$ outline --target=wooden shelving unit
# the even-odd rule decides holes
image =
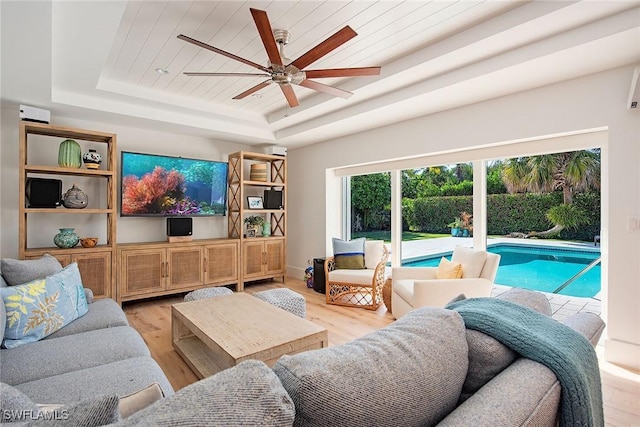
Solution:
[[[74,262],[78,263],[84,286],[93,290],[95,298],[115,298],[116,223],[116,139],[116,134],[43,124],[26,122],[21,122],[19,132],[19,167],[20,171],[18,196],[19,202],[19,258],[24,259],[38,258],[47,252],[53,255],[64,265]],[[26,208],[26,182],[28,177],[33,175],[64,176],[75,176],[106,180],[106,195],[105,208],[66,209],[62,207],[54,208]],[[84,215],[106,215],[106,243],[100,244],[93,248],[85,248],[79,245],[69,249],[61,249],[57,247],[28,247],[28,221],[31,214],[60,214],[73,216]],[[57,166],[57,158],[51,159],[51,164],[41,165],[30,164],[28,158],[30,137],[35,135],[44,136],[39,143],[47,144],[51,143],[58,144],[66,138],[77,140],[85,144],[105,144],[102,166],[99,170],[64,168]]]
[[[241,255],[238,290],[243,290],[245,282],[264,279],[284,278],[286,271],[286,222],[287,204],[286,200],[287,192],[286,157],[266,154],[240,151],[229,155],[228,231],[228,237],[234,239],[240,239]],[[264,190],[277,190],[282,191],[282,209],[249,209],[247,205],[247,196],[258,196],[263,197]],[[271,234],[267,237],[246,237],[244,223],[244,219],[250,215],[263,215],[270,226]],[[251,163],[268,163],[267,182],[249,180],[249,171]]]

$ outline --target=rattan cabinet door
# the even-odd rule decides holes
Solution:
[[[272,239],[274,238],[264,241],[266,255],[265,256],[265,274],[277,276],[278,275],[283,275],[285,270],[284,263],[284,239]]]
[[[264,245],[262,240],[258,240],[256,241],[245,241],[243,244],[243,275],[244,279],[257,278],[264,276]]]
[[[168,289],[185,288],[191,288],[195,286],[203,284],[203,256],[202,247],[198,246],[190,247],[173,248],[167,249],[167,260],[168,270],[167,274],[168,280]]]
[[[119,277],[119,284],[118,289],[121,294],[120,297],[126,297],[134,295],[139,295],[150,294],[165,290],[166,262],[166,249],[145,249],[143,250],[124,250],[120,251]]]
[[[100,298],[104,297],[116,299],[112,292],[112,251],[107,252],[79,253],[71,255],[71,262],[77,262],[82,281],[84,287],[92,290],[95,298]]]
[[[217,245],[209,245],[204,248],[205,254],[205,285],[227,284],[237,283],[239,278],[238,275],[238,259],[239,245],[237,240],[233,242],[216,244]]]

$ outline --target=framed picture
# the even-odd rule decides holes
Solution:
[[[247,229],[246,233],[246,237],[249,238],[257,237],[256,236],[256,230],[252,228],[253,229]]]
[[[263,209],[263,198],[259,196],[247,196],[248,208],[251,209]]]

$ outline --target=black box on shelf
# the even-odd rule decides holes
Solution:
[[[283,198],[282,191],[278,190],[264,190],[264,209],[283,209]]]
[[[27,178],[25,184],[25,188],[26,208],[55,208],[61,205],[62,193],[62,181],[58,179],[32,178]]]
[[[191,217],[167,217],[167,235],[172,237],[179,236],[191,236],[192,234],[193,222]]]

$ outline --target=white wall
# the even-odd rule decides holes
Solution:
[[[52,124],[113,133],[117,133],[117,161],[119,162],[121,150],[226,161],[229,153],[249,149],[244,145],[152,130],[54,116],[51,120]],[[1,187],[0,223],[2,230],[0,253],[1,257],[16,257],[18,253],[18,197],[17,193],[19,173],[18,168],[18,140],[19,118],[17,109],[2,108],[2,120],[0,156],[1,163],[0,179]],[[99,236],[104,243],[106,236],[104,229],[104,219],[81,215],[29,215],[29,246],[34,247],[42,247],[53,246],[52,240],[59,227],[66,226],[74,227],[81,236]],[[165,218],[131,217],[117,217],[117,243],[156,241],[166,240],[166,222]],[[193,231],[193,238],[227,237],[227,216],[210,217],[194,218]],[[90,183],[77,184],[91,197],[104,197],[103,190],[87,187]],[[78,179],[63,178],[63,193]],[[57,144],[52,144],[53,151],[50,155],[55,165],[57,158]],[[33,153],[35,157],[42,153]],[[118,197],[120,192],[118,179]]]
[[[607,151],[603,156],[603,173],[608,173],[603,190],[603,209],[608,215],[608,221],[602,224],[603,251],[608,250],[608,265],[604,268],[605,316],[608,324],[605,354],[609,361],[640,369],[640,240],[640,234],[628,232],[627,227],[629,217],[640,217],[640,110],[626,110],[626,101],[634,68],[630,66],[621,68],[400,123],[315,145],[289,151],[289,182],[297,184],[289,187],[288,261],[290,275],[300,277],[308,259],[328,254],[327,240],[338,231],[335,227],[340,194],[324,194],[327,184],[335,189],[335,181],[325,177],[333,175],[331,169],[346,166],[428,154],[495,146],[495,158],[500,156],[500,146],[526,139],[593,129],[607,129],[609,137]]]

